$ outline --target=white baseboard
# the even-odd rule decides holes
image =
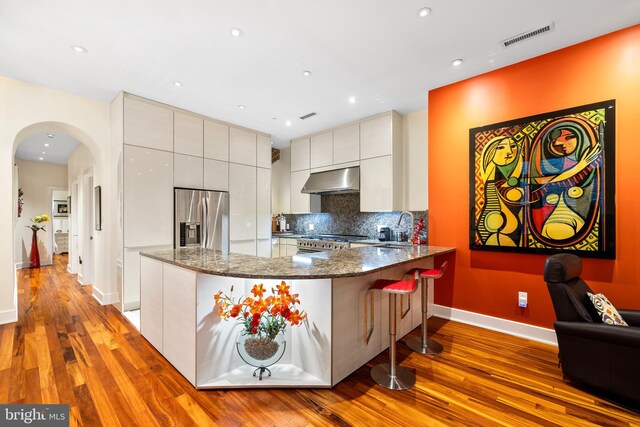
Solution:
[[[77,273],[77,280],[80,285],[84,285],[83,280],[83,275],[79,273]]]
[[[504,319],[489,316],[472,312],[434,304],[434,316],[467,324],[531,340],[551,345],[557,346],[557,338],[554,330]]]
[[[117,292],[105,294],[99,289],[94,286],[93,289],[92,296],[102,305],[108,305],[113,304],[119,302],[119,296]]]
[[[0,324],[5,324],[10,323],[17,322],[18,318],[16,309],[10,309],[12,310],[8,310],[0,311]]]
[[[28,262],[18,262],[15,264],[15,268],[18,269],[20,269],[30,267],[30,262],[26,261]]]
[[[137,301],[133,301],[127,302],[123,304],[123,312],[126,311],[128,311],[140,309],[140,302],[139,300]]]

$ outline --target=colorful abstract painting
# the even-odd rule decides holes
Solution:
[[[470,198],[471,208],[470,249],[537,253],[569,252],[586,257],[615,258],[615,173],[615,100],[602,102],[481,127],[470,130]]]

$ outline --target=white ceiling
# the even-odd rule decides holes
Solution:
[[[277,147],[287,146],[290,139],[392,109],[404,114],[424,108],[429,90],[573,44],[640,22],[640,2],[636,0],[339,0],[245,0],[223,1],[187,0],[86,1],[78,0],[0,0],[0,75],[31,82],[107,102],[122,90],[223,120],[272,134]],[[500,41],[555,21],[554,31],[503,49]],[[420,19],[415,12],[426,5],[433,10],[430,16]],[[244,37],[234,38],[228,33],[233,26],[243,29]],[[89,50],[84,54],[73,52],[71,45],[81,45]],[[297,117],[316,111],[318,115],[303,122]],[[455,69],[450,62],[457,57],[465,61]],[[312,70],[311,77],[302,76],[302,70]],[[350,96],[358,98],[355,104],[347,103]],[[184,84],[179,88],[172,85],[176,79]]]
[[[35,162],[67,165],[69,157],[77,147],[80,142],[77,140],[65,134],[50,132],[52,133],[40,133],[32,135],[24,139],[16,149],[15,158]],[[48,137],[53,134],[53,138]],[[45,144],[49,144],[48,148]]]

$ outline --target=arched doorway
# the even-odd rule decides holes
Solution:
[[[26,141],[30,143],[41,137],[49,136],[52,140],[42,143],[42,157],[32,159],[34,162],[25,162],[21,164],[37,177],[39,173],[37,159],[41,160],[44,168],[46,157],[54,155],[56,141],[54,137],[58,137],[58,143],[65,139],[77,141],[77,147],[66,166],[67,174],[65,185],[51,185],[53,180],[50,170],[55,168],[49,168],[41,173],[42,187],[48,188],[52,195],[57,193],[58,201],[50,200],[50,211],[47,211],[45,201],[39,200],[40,214],[52,212],[46,235],[38,240],[38,247],[44,249],[45,263],[50,263],[54,252],[59,248],[55,238],[66,233],[69,257],[68,271],[78,274],[78,279],[81,284],[92,284],[95,278],[96,263],[94,257],[96,251],[93,233],[93,186],[99,151],[93,139],[85,132],[69,124],[58,122],[41,122],[25,127],[14,138],[13,151],[14,166],[16,162],[16,153],[20,144]],[[25,266],[24,256],[31,244],[25,244],[22,227],[28,224],[29,216],[21,219],[16,216],[14,220],[13,245],[13,257],[17,269]],[[14,169],[13,180],[14,195],[19,184],[18,179],[19,172]],[[62,211],[67,210],[68,216],[54,215],[54,208]],[[39,185],[33,176],[29,176],[32,190]],[[64,204],[62,201],[63,188],[71,197]],[[14,212],[17,212],[17,198],[14,197]],[[31,208],[29,215],[36,215]]]

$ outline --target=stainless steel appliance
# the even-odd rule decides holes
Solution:
[[[391,229],[388,227],[381,227],[379,231],[379,240],[382,241],[388,241],[392,240],[391,233]]]
[[[229,249],[229,196],[228,192],[222,192],[180,188],[174,188],[174,248],[187,247],[200,247],[218,250],[228,253]]]
[[[302,193],[315,194],[351,193],[360,191],[360,167],[350,167],[334,170],[312,173],[304,185],[301,191]]]
[[[366,240],[368,236],[353,235],[325,234],[321,234],[316,236],[303,236],[297,239],[297,245],[298,253],[306,253],[345,249],[350,248],[350,243],[362,240]]]

